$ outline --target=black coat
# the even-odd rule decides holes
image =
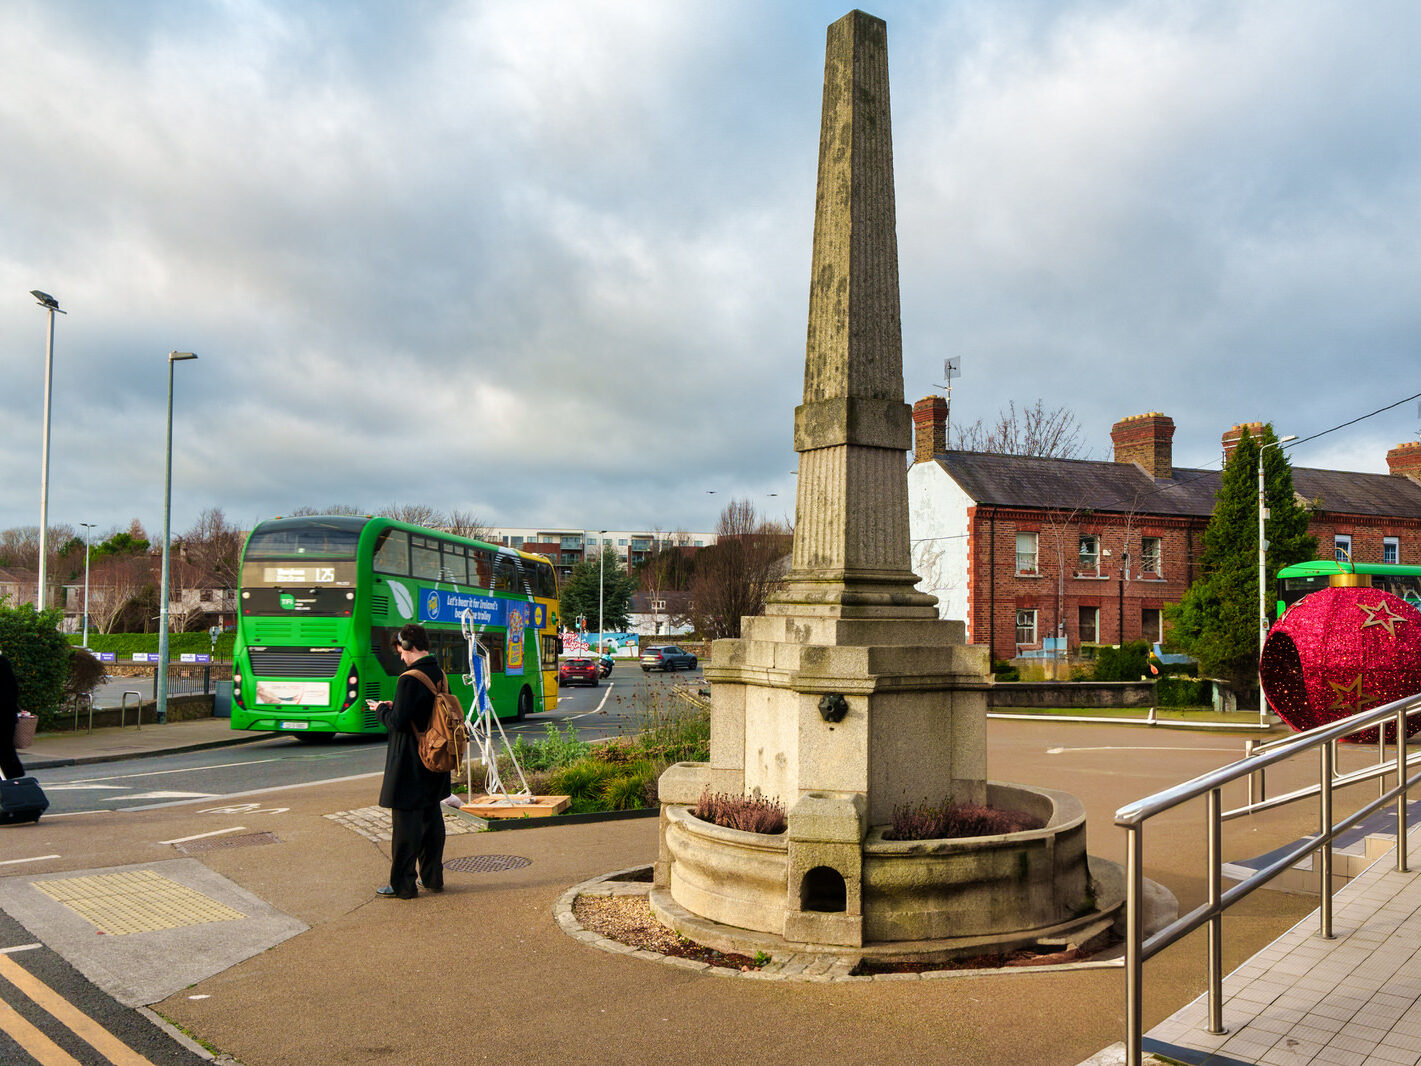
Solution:
[[[416,727],[422,730],[428,727],[434,704],[434,695],[417,677],[401,676],[397,683],[394,702],[379,705],[379,717],[388,730],[386,763],[378,805],[386,808],[417,809],[437,803],[451,794],[451,776],[449,772],[436,773],[427,769],[419,758]],[[424,673],[437,688],[444,676],[433,656],[428,654],[410,667]]]
[[[19,710],[18,697],[18,684],[9,659],[0,652],[0,728],[13,737],[16,719]]]

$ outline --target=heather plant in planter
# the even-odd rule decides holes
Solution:
[[[903,841],[999,835],[1043,828],[1044,822],[1022,811],[1002,810],[983,806],[954,804],[948,796],[940,803],[898,804],[893,809],[890,828],[883,833],[884,840]]]
[[[721,826],[755,833],[772,834],[784,833],[787,825],[785,806],[779,801],[766,798],[760,795],[733,795],[722,793],[711,794],[707,787],[690,813],[697,818]]]

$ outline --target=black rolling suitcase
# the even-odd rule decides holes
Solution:
[[[0,773],[0,825],[6,825],[37,822],[42,813],[48,808],[49,802],[37,780],[29,776],[7,779]]]

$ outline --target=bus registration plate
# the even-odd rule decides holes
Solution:
[[[301,721],[283,721],[279,723],[279,728],[285,730],[302,730],[309,729],[309,722]]]

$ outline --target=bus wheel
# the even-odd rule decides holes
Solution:
[[[533,707],[533,696],[530,688],[526,686],[520,690],[517,705],[517,710],[513,720],[517,721],[521,721],[525,720],[528,714],[532,713]]]
[[[299,742],[308,745],[321,745],[333,743],[337,734],[333,732],[304,733],[294,732],[290,734]]]

